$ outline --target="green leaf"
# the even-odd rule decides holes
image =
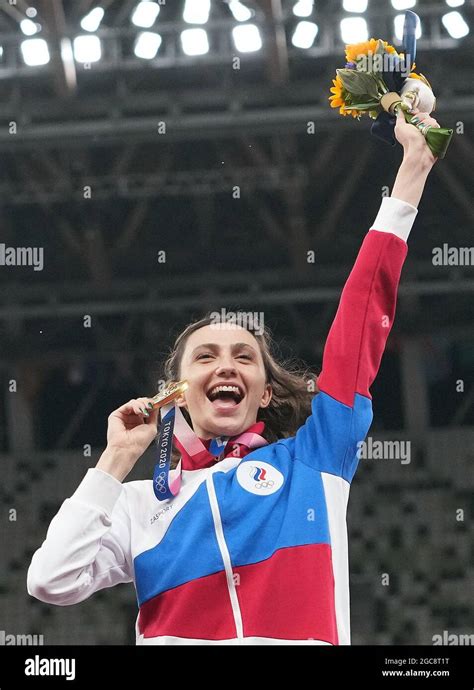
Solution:
[[[374,102],[371,102],[367,103],[355,103],[350,105],[350,109],[351,108],[363,111],[372,110],[376,109],[378,103]]]
[[[434,155],[441,159],[445,157],[447,149],[451,141],[453,133],[453,129],[443,128],[436,128],[432,127],[427,133],[425,138],[430,149]]]
[[[379,99],[379,92],[376,78],[373,75],[366,73],[348,69],[338,69],[336,71],[342,82],[344,87],[350,94],[359,96],[364,95],[375,99]]]

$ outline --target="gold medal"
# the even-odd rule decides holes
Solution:
[[[188,383],[186,380],[182,380],[178,382],[172,382],[161,392],[152,398],[153,409],[157,409],[170,402],[181,395],[188,387]]]

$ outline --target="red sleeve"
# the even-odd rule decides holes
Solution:
[[[369,389],[378,371],[385,345],[394,320],[398,286],[402,267],[408,251],[406,242],[390,232],[371,230],[365,237],[354,266],[344,287],[335,318],[328,335],[324,350],[322,371],[318,379],[318,388],[343,404],[353,407],[356,393],[371,399]]]

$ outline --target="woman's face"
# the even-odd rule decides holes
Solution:
[[[178,401],[178,405],[187,409],[191,417],[195,433],[202,438],[206,439],[221,435],[233,436],[243,432],[256,421],[258,408],[267,407],[271,399],[271,386],[265,383],[265,372],[263,360],[257,340],[249,331],[244,328],[220,324],[205,326],[193,332],[187,339],[180,367],[180,378],[188,381],[189,387]],[[231,390],[218,390],[223,386]]]

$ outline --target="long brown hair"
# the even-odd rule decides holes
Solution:
[[[266,383],[271,385],[273,393],[269,406],[258,410],[257,420],[266,423],[263,435],[270,444],[280,439],[293,436],[311,413],[311,400],[319,391],[317,387],[316,375],[295,359],[289,359],[279,362],[276,355],[277,347],[269,328],[265,326],[262,333],[255,333],[244,321],[244,325],[255,337],[259,345],[266,373]],[[165,384],[180,379],[180,367],[187,340],[192,333],[201,328],[216,322],[212,312],[208,312],[204,317],[189,324],[177,337],[172,348],[163,365]],[[186,409],[180,408],[191,427],[192,421]],[[173,460],[180,457],[174,451]]]

